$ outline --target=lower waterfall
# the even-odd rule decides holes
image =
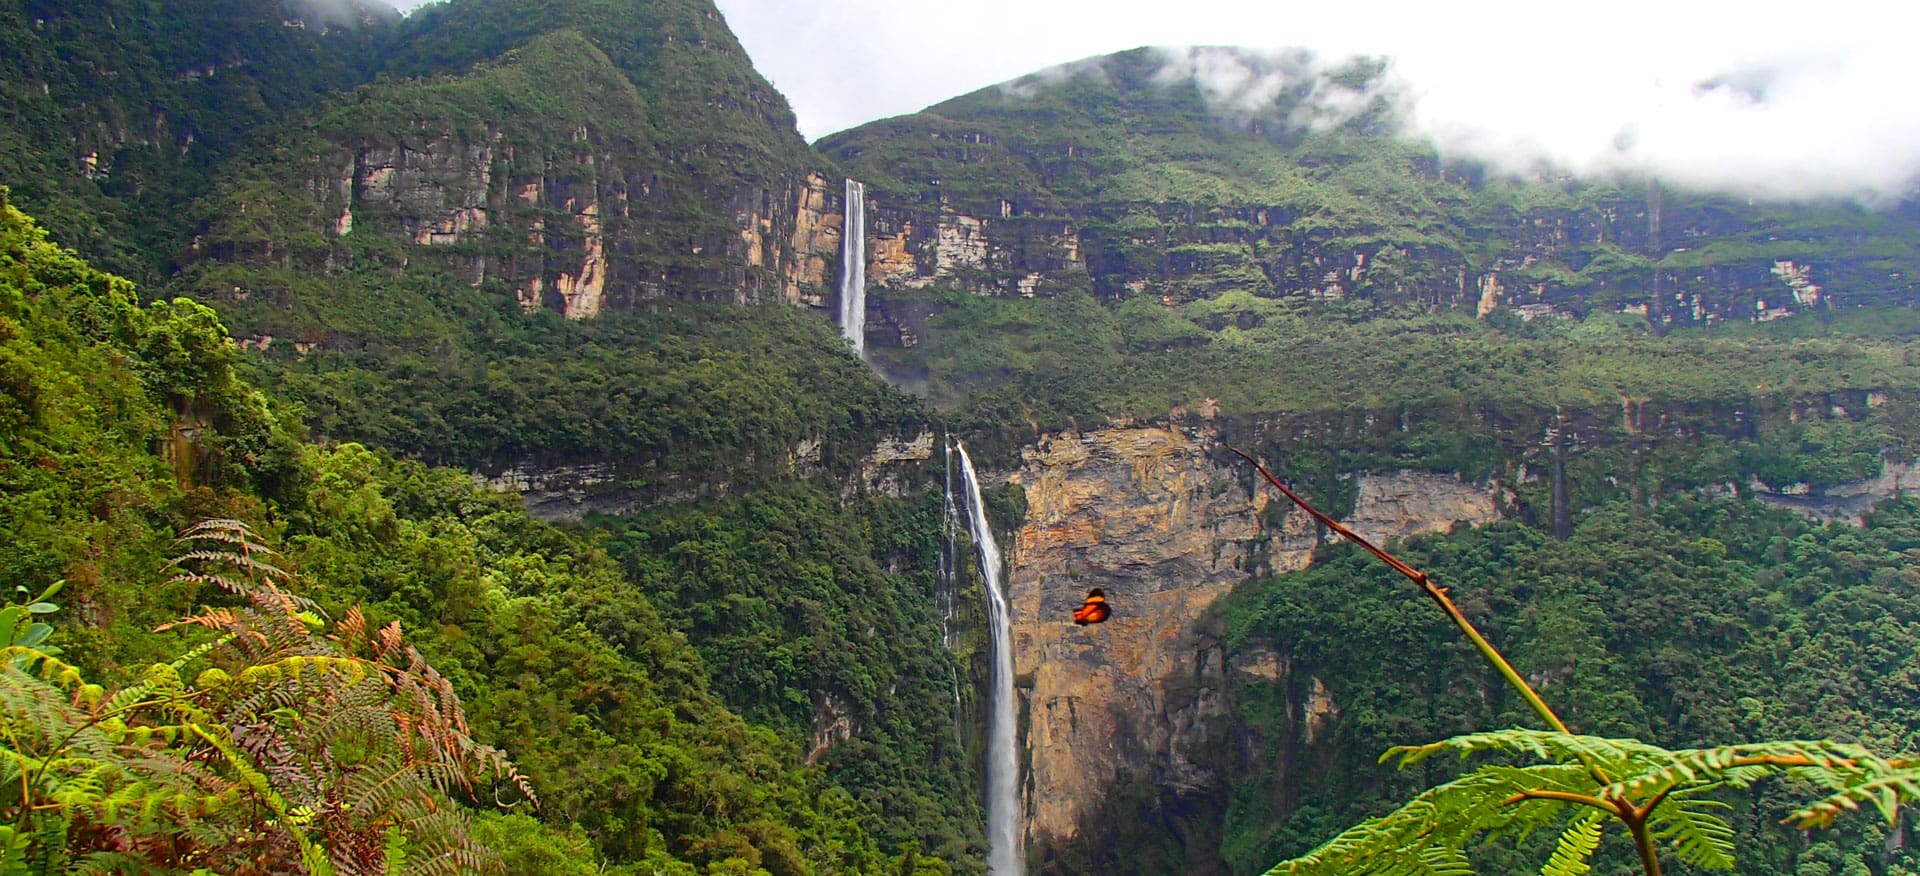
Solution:
[[[986,782],[989,852],[989,873],[993,876],[1020,876],[1024,869],[1020,848],[1021,820],[1019,758],[1014,697],[1010,607],[1003,587],[1001,554],[988,523],[977,475],[963,445],[955,443],[967,492],[969,532],[978,550],[981,573],[987,588],[993,668],[986,751],[988,770]]]

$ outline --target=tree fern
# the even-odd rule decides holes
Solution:
[[[244,604],[205,610],[161,628],[199,637],[174,659],[146,666],[134,684],[108,692],[38,642],[24,644],[25,618],[0,614],[12,637],[0,644],[0,823],[13,824],[0,853],[22,858],[41,874],[97,869],[123,872],[188,870],[236,873],[378,874],[480,872],[498,868],[488,851],[467,837],[464,811],[450,797],[472,795],[482,777],[502,777],[531,801],[533,790],[502,753],[474,741],[451,683],[406,644],[397,623],[373,630],[356,608],[328,635],[317,607],[292,593],[293,577],[273,561],[273,551],[240,522],[215,519],[183,534],[172,581],[218,588]]]
[[[1590,859],[1598,848],[1606,821],[1606,813],[1590,809],[1576,814],[1571,823],[1563,832],[1552,855],[1542,870],[1542,876],[1584,876],[1592,871]]]
[[[1588,873],[1606,822],[1619,821],[1633,840],[1646,876],[1661,876],[1661,854],[1708,871],[1735,867],[1734,830],[1713,811],[1730,807],[1705,795],[1725,786],[1743,787],[1769,777],[1785,777],[1827,788],[1832,793],[1787,817],[1801,827],[1825,827],[1839,814],[1871,805],[1892,823],[1901,805],[1920,798],[1920,767],[1911,761],[1885,759],[1859,746],[1823,740],[1764,742],[1675,751],[1633,740],[1575,735],[1523,677],[1426,574],[1410,566],[1302,500],[1251,456],[1229,447],[1310,517],[1377,557],[1421,589],[1550,729],[1513,729],[1467,734],[1425,745],[1396,747],[1381,756],[1406,768],[1439,755],[1507,757],[1527,762],[1489,764],[1427,791],[1389,815],[1361,822],[1304,856],[1274,866],[1270,874],[1337,874],[1394,876],[1443,873],[1455,876],[1474,873],[1465,850],[1489,836],[1521,836],[1572,815],[1542,873],[1550,876]]]

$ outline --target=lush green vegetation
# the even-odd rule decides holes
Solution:
[[[267,378],[305,405],[316,430],[335,437],[356,439],[439,462],[467,465],[509,464],[528,458],[617,461],[632,484],[696,475],[706,479],[732,471],[777,473],[802,441],[821,440],[823,460],[841,472],[871,447],[871,435],[916,430],[923,416],[915,399],[887,388],[844,352],[844,343],[825,325],[781,305],[751,308],[687,305],[656,313],[613,316],[585,323],[507,313],[492,315],[499,333],[468,336],[450,332],[423,354],[398,344],[274,359],[264,367]]]
[[[1087,273],[1053,278],[1086,286],[1104,299],[1169,295],[1182,302],[1236,291],[1266,298],[1307,299],[1329,295],[1383,304],[1475,308],[1482,278],[1496,275],[1512,304],[1548,302],[1582,316],[1645,304],[1656,327],[1751,320],[1760,301],[1779,308],[1793,293],[1773,272],[1777,260],[1813,265],[1832,305],[1905,303],[1920,264],[1911,213],[1832,205],[1755,206],[1733,198],[1651,188],[1643,181],[1503,177],[1475,164],[1445,161],[1427,144],[1401,139],[1378,61],[1323,61],[1302,50],[1280,55],[1215,48],[1189,51],[1142,49],[1081,61],[827,137],[818,146],[893,205],[940,204],[986,219],[990,238],[1005,202],[1022,220],[1059,218],[1079,232]],[[1007,292],[1028,267],[1006,264],[990,280]],[[1207,80],[1240,79],[1241,94],[1209,93]]]
[[[306,446],[273,404],[235,375],[236,351],[209,310],[187,301],[138,307],[130,284],[98,272],[55,248],[15,210],[0,213],[0,338],[4,338],[6,437],[0,452],[9,581],[34,591],[64,578],[60,658],[99,685],[125,686],[136,668],[180,654],[174,635],[149,633],[157,624],[231,601],[212,585],[159,572],[176,532],[207,515],[248,519],[283,549],[290,588],[335,618],[359,604],[372,628],[396,621],[464,701],[474,739],[506,749],[541,797],[538,813],[482,817],[471,834],[521,873],[570,848],[566,867],[579,872],[872,872],[906,865],[941,873],[946,865],[901,846],[882,847],[867,830],[882,825],[873,810],[801,763],[797,734],[751,726],[726,708],[709,686],[706,665],[604,553],[583,539],[529,520],[510,498],[478,493],[464,474],[393,461],[353,444]]]
[[[1821,526],[1749,503],[1679,497],[1653,509],[1617,504],[1589,513],[1564,543],[1523,525],[1505,524],[1414,541],[1399,555],[1434,578],[1577,731],[1638,739],[1674,748],[1709,746],[1745,739],[1841,739],[1886,753],[1916,750],[1910,713],[1920,696],[1910,685],[1920,619],[1909,566],[1920,537],[1920,504],[1905,498],[1875,514],[1867,528]],[[1241,588],[1223,604],[1232,649],[1240,653],[1268,652],[1291,662],[1292,676],[1280,682],[1242,681],[1242,715],[1259,745],[1229,803],[1222,853],[1235,871],[1254,872],[1308,850],[1340,829],[1453,776],[1457,767],[1427,759],[1405,773],[1373,761],[1393,744],[1533,721],[1530,710],[1406,582],[1359,551],[1334,548],[1308,571]],[[1804,837],[1779,821],[1817,795],[1797,783],[1764,782],[1721,797],[1737,834],[1740,873],[1904,873],[1881,825],[1860,817]],[[1317,678],[1337,708],[1305,744],[1297,701]],[[1616,831],[1602,850],[1605,872],[1635,854]],[[1489,872],[1518,871],[1511,846],[1478,855]]]
[[[1542,183],[1494,178],[1393,139],[1380,103],[1302,126],[1316,87],[1364,90],[1376,66],[1312,69],[1269,108],[1225,114],[1143,51],[977,94],[804,148],[788,111],[705,0],[449,0],[402,22],[378,15],[349,28],[289,27],[278,1],[18,3],[0,14],[1,173],[69,245],[140,278],[154,302],[54,248],[0,197],[0,570],[30,594],[66,580],[41,653],[32,716],[9,707],[12,753],[41,759],[120,690],[142,705],[84,740],[103,765],[153,727],[288,728],[332,704],[276,687],[290,714],[249,712],[217,675],[154,688],[157,665],[247,673],[245,654],[191,650],[213,632],[152,631],[183,616],[254,610],[231,634],[288,621],[246,595],[161,572],[177,533],[208,516],[248,520],[289,572],[271,588],[311,600],[349,644],[303,643],[386,673],[343,625],[397,623],[463,703],[469,726],[434,741],[503,748],[541,799],[500,813],[486,783],[431,792],[471,825],[419,838],[387,830],[408,813],[356,804],[335,844],[421,865],[439,848],[524,873],[975,873],[981,850],[967,662],[935,641],[939,506],[927,493],[884,500],[847,487],[873,440],[923,428],[920,402],[876,381],[822,321],[788,306],[727,306],[779,287],[778,266],[749,261],[741,225],[786,248],[794,181],[838,159],[897,207],[939,201],[986,218],[998,244],[1058,217],[1077,229],[1091,273],[1050,277],[1031,303],[936,289],[937,317],[916,349],[875,351],[999,459],[1036,431],[1183,412],[1267,434],[1286,471],[1339,503],[1353,471],[1406,466],[1510,479],[1523,520],[1546,521],[1543,433],[1564,421],[1580,438],[1564,505],[1595,509],[1564,544],[1517,523],[1420,543],[1414,550],[1548,687],[1580,729],[1677,745],[1826,734],[1887,750],[1909,749],[1913,506],[1894,506],[1867,532],[1822,528],[1739,504],[1663,498],[1670,487],[1858,481],[1920,437],[1913,311],[1840,306],[1765,325],[1744,318],[1786,292],[1775,259],[1818,264],[1832,302],[1904,303],[1920,270],[1911,216],[1843,207],[1754,207],[1629,183]],[[1237,765],[1218,848],[1186,856],[1166,834],[1128,840],[1140,869],[1222,857],[1237,871],[1263,867],[1451,773],[1431,759],[1404,775],[1371,765],[1385,746],[1512,720],[1512,702],[1402,594],[1336,551],[1312,572],[1248,587],[1223,609],[1235,649],[1281,651],[1341,705],[1314,745],[1296,749],[1298,689],[1250,684],[1238,692],[1256,753]],[[213,811],[240,796],[294,799],[215,743],[163,738],[156,762],[217,765],[189,788],[143,764],[88,789],[0,773],[0,818],[25,826],[0,841],[49,872],[86,865],[104,830],[135,838],[113,851],[166,868],[246,872],[253,840],[276,866],[303,856],[304,811]],[[560,531],[433,463],[492,470],[528,463],[610,462],[622,487],[645,497],[708,496]],[[1866,819],[1803,840],[1773,825],[1789,790],[1760,784],[1735,802],[1749,872],[1892,874]],[[569,321],[516,299],[583,263],[588,199],[621,294],[598,320]],[[1579,317],[1464,316],[1483,271]],[[405,147],[414,162],[385,201],[341,177]],[[1704,297],[1716,324],[1680,312],[1663,339],[1623,306],[1681,307],[1648,288]],[[446,197],[480,199],[490,223],[429,246],[415,235],[448,216]],[[102,804],[187,787],[171,814]],[[352,784],[325,771],[272,777],[312,790]],[[172,854],[155,839],[186,825],[200,852]],[[235,351],[222,323],[270,348],[250,359]],[[1648,240],[1648,201],[1662,198],[1666,240]],[[185,696],[224,712],[167,718]],[[359,684],[344,668],[319,687]]]
[[[52,626],[28,619],[55,613],[58,584],[30,603],[0,608],[0,700],[7,713],[0,765],[10,799],[0,805],[0,871],[13,874],[68,872],[79,866],[148,872],[193,868],[196,873],[483,871],[500,866],[494,852],[470,839],[465,811],[451,799],[497,780],[534,806],[532,788],[498,750],[475,743],[452,685],[404,641],[398,623],[374,630],[356,607],[330,626],[313,603],[287,589],[292,580],[243,522],[213,519],[187,530],[169,584],[207,585],[240,602],[161,626],[202,633],[173,660],[138,669],[133,683],[113,689],[87,682],[80,668],[60,660]]]
[[[1584,436],[1575,482],[1587,490],[1607,479],[1646,475],[1648,487],[1745,484],[1751,475],[1771,484],[1833,485],[1877,475],[1883,448],[1902,452],[1920,437],[1920,411],[1899,388],[1920,380],[1914,345],[1897,330],[1906,312],[1855,315],[1848,324],[1878,329],[1843,334],[1809,317],[1768,324],[1765,331],[1651,336],[1642,323],[1600,314],[1582,321],[1489,319],[1348,305],[1314,310],[1238,292],[1174,307],[1138,298],[1110,307],[1072,291],[1047,300],[1013,301],[956,293],[933,293],[941,312],[918,347],[873,352],[885,369],[924,375],[931,399],[965,429],[1017,444],[1040,431],[1104,423],[1111,419],[1209,411],[1224,421],[1276,423],[1288,469],[1318,466],[1332,454],[1340,471],[1412,466],[1484,476],[1500,474],[1517,462],[1543,462],[1538,437],[1561,414]]]
[[[4,185],[67,246],[77,247],[104,266],[147,283],[166,277],[168,262],[191,231],[181,205],[208,192],[221,162],[234,156],[262,125],[372,76],[378,48],[398,18],[389,6],[353,3],[354,12],[331,20],[296,10],[298,4],[276,0],[199,0],[162,4],[115,0],[77,4],[31,0],[0,8],[0,43],[9,49],[0,60],[0,185]],[[295,18],[311,18],[305,28],[285,25]]]
[[[878,835],[891,845],[916,845],[939,857],[971,864],[984,852],[980,811],[969,790],[974,783],[965,737],[977,735],[970,715],[958,714],[961,680],[967,673],[943,647],[935,577],[943,536],[937,495],[922,493],[913,501],[870,500],[849,508],[831,490],[814,482],[767,488],[735,501],[648,512],[605,523],[614,533],[607,547],[675,629],[684,633],[710,667],[715,688],[747,718],[811,740],[810,762],[817,762],[882,819]]]

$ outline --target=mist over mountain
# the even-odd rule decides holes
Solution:
[[[1294,45],[1334,62],[1354,57],[1385,59],[1391,65],[1390,88],[1412,135],[1433,141],[1446,153],[1529,174],[1539,169],[1594,175],[1625,171],[1657,174],[1666,183],[1769,198],[1849,198],[1880,202],[1907,194],[1916,166],[1914,112],[1902,91],[1917,71],[1901,36],[1920,26],[1920,13],[1903,5],[1842,0],[1813,8],[1783,3],[1667,3],[1627,0],[1598,15],[1586,7],[1489,2],[1450,6],[1396,2],[1320,7],[1214,0],[1172,5],[1141,2],[1024,4],[1007,0],[982,0],[963,14],[858,0],[798,8],[752,0],[722,3],[760,67],[792,97],[810,138],[890,115],[1077,56],[1096,56],[1140,45],[1239,45],[1246,54],[1277,54]],[[841,49],[823,57],[804,48],[836,41]],[[928,31],[944,34],[936,45],[914,38]]]
[[[1529,178],[1650,178],[1681,188],[1780,201],[1848,200],[1888,208],[1912,196],[1920,173],[1920,111],[1888,94],[1889,84],[1920,78],[1920,63],[1905,51],[1802,52],[1724,62],[1700,58],[1647,79],[1626,73],[1595,88],[1578,78],[1522,75],[1512,58],[1483,65],[1459,58],[1322,56],[1303,48],[1158,47],[1150,50],[1163,61],[1158,82],[1193,82],[1226,118],[1248,118],[1269,109],[1280,96],[1292,93],[1289,124],[1317,128],[1342,123],[1376,100],[1389,109],[1398,135],[1429,143],[1446,159],[1483,163],[1501,172]],[[1077,61],[1015,81],[1007,87],[1017,95],[1025,83],[1097,74],[1098,65]],[[1335,79],[1331,72],[1371,66],[1372,75]]]

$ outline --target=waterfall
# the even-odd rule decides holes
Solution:
[[[943,646],[951,653],[955,643],[954,619],[956,612],[957,593],[960,586],[959,559],[960,553],[958,540],[961,526],[954,494],[953,446],[949,440],[944,449],[943,531],[945,542],[940,558],[938,574],[939,595],[943,610],[942,625]],[[950,682],[954,711],[954,729],[956,741],[964,751],[964,715],[957,666],[950,666]]]
[[[989,873],[993,876],[1021,876],[1023,862],[1019,846],[1021,821],[1019,763],[1015,717],[1010,609],[1002,584],[1003,569],[1000,552],[988,522],[976,473],[963,445],[956,443],[968,499],[969,529],[978,551],[982,576],[986,584],[989,601],[990,639],[994,659],[986,751],[988,766],[986,786],[989,848]]]
[[[864,338],[866,270],[865,198],[864,184],[848,178],[845,182],[842,264],[840,291],[840,320],[843,337],[851,343],[857,356],[864,358]]]

